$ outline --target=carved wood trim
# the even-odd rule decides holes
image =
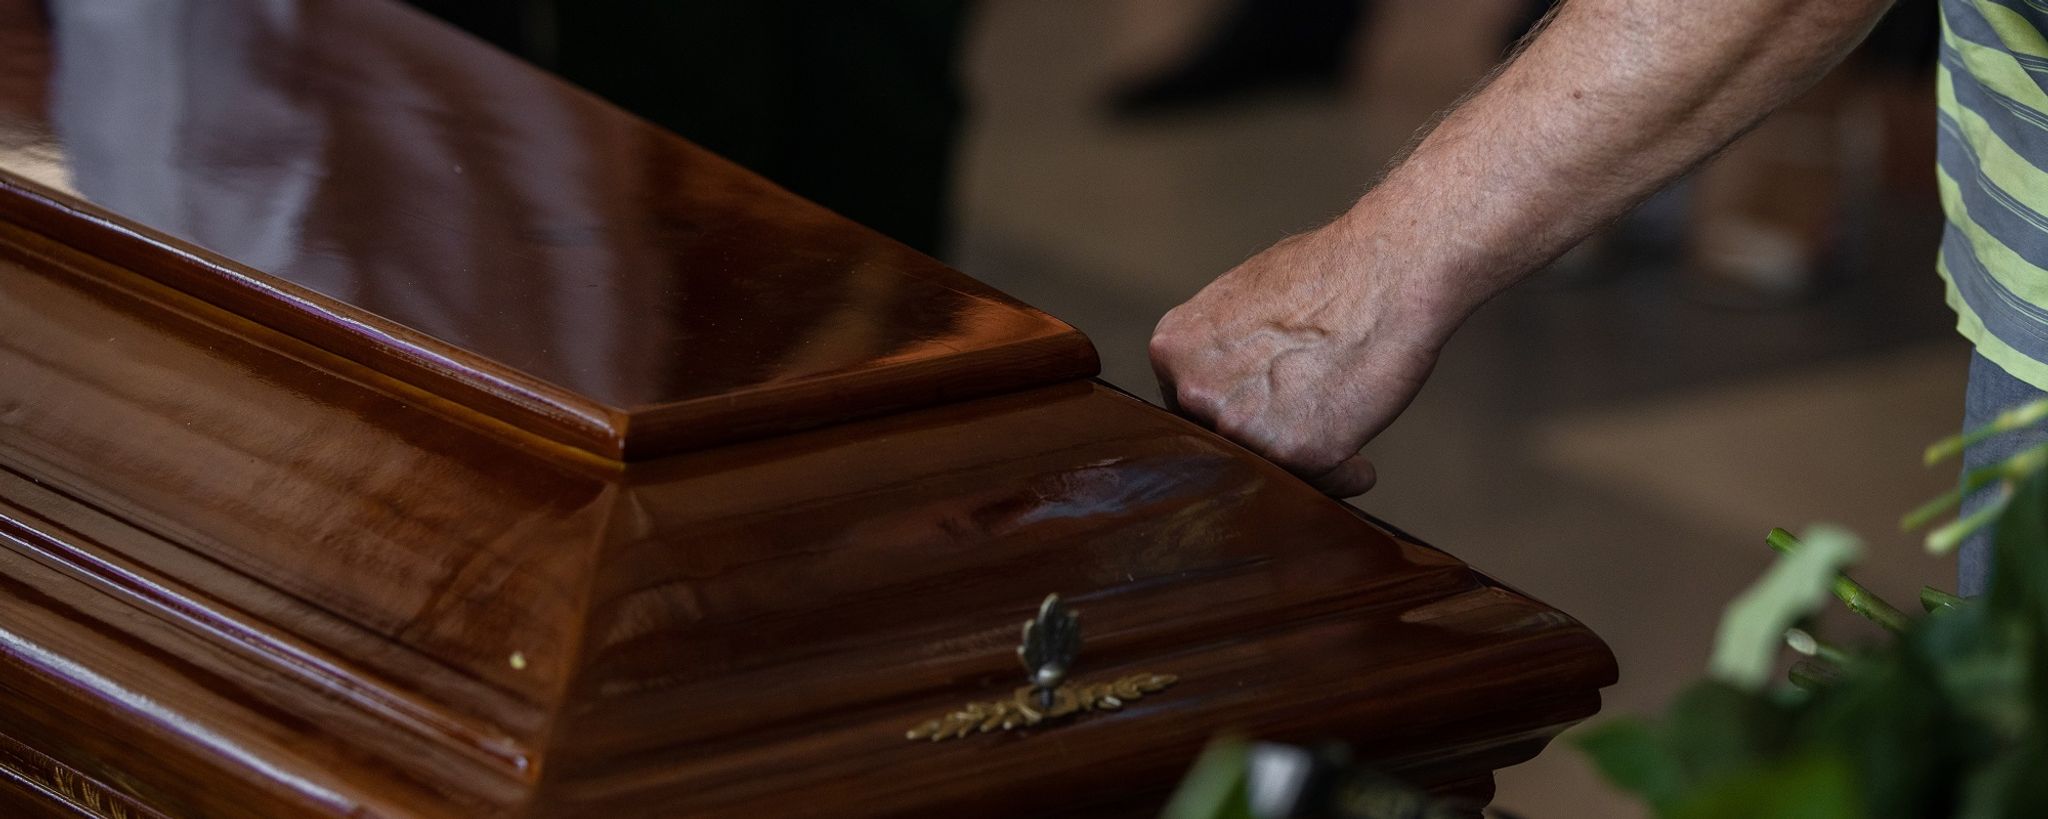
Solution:
[[[0,734],[0,772],[49,799],[59,801],[82,814],[107,819],[170,819],[166,815],[148,807],[135,799],[55,759],[31,749],[5,734]]]
[[[222,609],[220,601],[196,594],[173,581],[111,556],[120,553],[88,535],[50,521],[19,505],[27,490],[9,464],[0,459],[0,545],[171,623],[190,624],[183,630],[197,640],[250,659],[294,682],[319,700],[345,703],[366,718],[377,720],[423,740],[437,743],[516,777],[535,776],[532,752],[524,745],[501,734],[359,679],[316,649],[291,637],[251,626],[240,613]],[[103,518],[108,525],[133,528],[144,536],[155,537],[129,522],[79,503],[81,509]]]

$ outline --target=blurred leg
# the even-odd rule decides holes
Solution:
[[[750,2],[599,0],[410,0],[419,6],[815,201],[928,253],[942,245],[954,146],[964,112],[955,63],[972,0],[757,0]]]
[[[2043,392],[2015,378],[1987,359],[1973,352],[1968,381],[1964,429],[1973,429],[1991,422],[1999,413],[2025,402],[2042,397]],[[1992,566],[1992,531],[1987,527],[1972,535],[1960,546],[1958,561],[1958,593],[1968,597],[1981,594],[1985,589]],[[2025,449],[2048,442],[2048,428],[2036,427],[1995,437],[1970,447],[1963,454],[1963,472],[1998,463]],[[1995,487],[1988,487],[1964,498],[1961,514],[1966,515],[1994,499]]]
[[[1359,25],[1370,9],[1366,0],[1234,0],[1228,11],[1185,58],[1153,75],[1134,82],[1117,93],[1112,101],[1119,114],[1136,115],[1228,102],[1252,93],[1285,88],[1334,88],[1340,85],[1351,63],[1352,46],[1359,38]]]

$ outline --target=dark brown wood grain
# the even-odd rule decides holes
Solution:
[[[1164,789],[1208,736],[1231,729],[1290,739],[1352,738],[1388,767],[1432,782],[1468,779],[1532,754],[1549,735],[1593,712],[1614,667],[1602,644],[1569,618],[1491,583],[1450,558],[1380,529],[1264,462],[1132,399],[1080,381],[613,469],[420,397],[403,384],[134,275],[15,232],[0,258],[0,573],[8,634],[0,686],[18,706],[0,711],[0,733],[62,747],[82,772],[146,784],[151,801],[205,815],[621,815],[687,806],[689,815],[942,815],[1003,804],[1026,816]],[[1022,680],[1010,651],[1017,624],[1046,591],[1065,593],[1089,621],[1082,677],[1145,670],[1179,674],[1183,682],[1122,712],[1036,730],[939,744],[905,742],[904,729],[968,700],[1001,695]]]
[[[9,737],[0,736],[0,815],[25,819],[29,817],[111,817],[115,819],[164,819],[164,815],[119,789],[111,787]]]
[[[0,0],[0,41],[15,46],[1,93],[0,216],[518,426],[610,458],[637,458],[1095,374],[1095,351],[1074,329],[402,6],[384,1],[175,0],[128,12],[61,0],[39,15],[35,0]]]
[[[76,43],[83,3],[0,3],[0,39],[43,45],[5,56],[48,82],[1,84],[0,139],[0,809],[50,816],[775,817],[1148,815],[1209,738],[1228,731],[1288,741],[1349,740],[1378,766],[1444,792],[1486,794],[1494,770],[1532,756],[1561,729],[1594,713],[1616,670],[1605,645],[1576,621],[1340,504],[1212,434],[1095,382],[1087,340],[1042,314],[800,201],[399,8],[378,1],[164,4],[236,35],[172,68],[233,69],[205,102],[260,119],[266,93],[311,102],[342,142],[274,140],[254,154],[217,120],[196,116],[174,168],[136,168],[142,192],[189,204],[140,219],[85,188],[95,150],[70,119],[121,115],[72,98],[46,56]],[[905,730],[968,702],[1005,696],[1024,680],[1013,651],[1020,622],[1052,591],[1083,612],[1086,637],[1076,680],[1170,672],[1180,682],[1115,711],[940,743],[907,741]],[[293,244],[219,247],[223,220],[269,214],[261,186],[190,192],[237,176],[234,159],[311,180]],[[462,158],[465,181],[429,176],[360,120],[386,118]],[[493,197],[557,160],[611,184],[522,189],[532,213],[508,216]],[[578,301],[562,289],[591,283],[626,295],[612,310],[532,317]],[[494,296],[431,316],[402,286],[441,296],[483,282]],[[534,132],[514,117],[568,116],[581,142]],[[581,370],[558,342],[624,354]],[[369,273],[365,290],[322,291],[335,269]],[[339,64],[341,54],[398,61],[408,72]]]

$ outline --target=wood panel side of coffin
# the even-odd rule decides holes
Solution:
[[[0,733],[123,795],[178,815],[629,815],[687,808],[710,816],[857,812],[939,815],[1080,807],[1168,787],[1208,735],[1231,727],[1284,738],[1350,737],[1391,767],[1453,787],[1533,753],[1550,734],[1591,713],[1614,668],[1599,640],[1561,614],[1490,583],[1451,558],[1388,533],[1215,437],[1096,385],[1079,382],[608,470],[183,295],[92,261],[17,233],[0,253],[0,562],[6,643],[0,651]],[[1088,620],[1080,679],[1144,670],[1181,674],[1182,682],[1119,713],[938,745],[903,740],[909,725],[1014,686],[1016,625],[1046,591],[1067,593]]]
[[[1270,465],[1180,420],[1098,385],[1076,384],[861,424],[862,434],[826,440],[816,433],[629,470],[627,504],[593,586],[584,657],[557,730],[540,799],[547,815],[601,816],[661,803],[702,816],[948,816],[1003,810],[1037,816],[1159,793],[1215,734],[1234,731],[1301,741],[1340,738],[1358,743],[1368,758],[1427,785],[1457,787],[1533,755],[1551,735],[1598,710],[1598,692],[1616,673],[1606,646],[1570,617],[1491,582],[1450,557],[1384,530]],[[1143,672],[1177,675],[1178,684],[1119,709],[1053,725],[937,743],[905,741],[904,730],[975,700],[1001,699],[1022,681],[1014,653],[1018,627],[1045,593],[1058,592],[1082,612],[1086,644],[1075,678],[1104,681]]]
[[[1,228],[14,243],[0,243],[0,585],[0,640],[1,733],[115,792],[178,816],[511,815],[525,799],[573,656],[584,574],[614,497],[606,472],[537,439],[490,428],[493,422],[119,269],[78,270],[98,262]],[[523,647],[536,658],[524,669],[509,668],[506,657]]]

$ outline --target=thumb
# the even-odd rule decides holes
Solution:
[[[1376,484],[1376,468],[1362,453],[1347,459],[1331,470],[1308,481],[1319,491],[1336,498],[1346,498],[1364,494]]]

